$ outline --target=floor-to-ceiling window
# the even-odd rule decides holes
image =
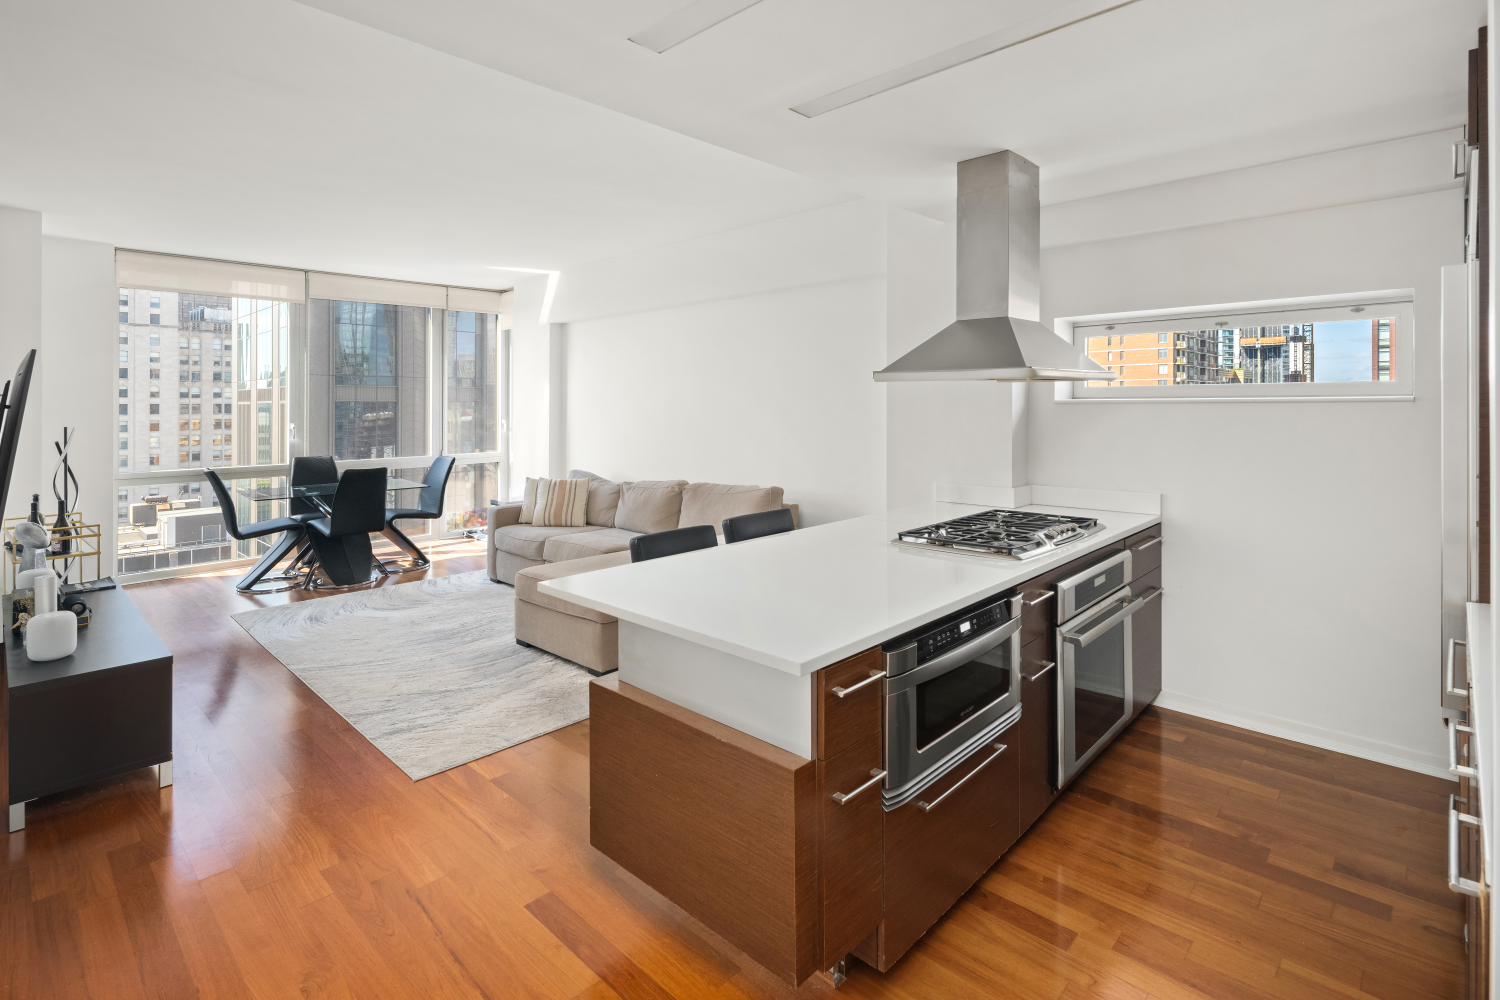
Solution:
[[[402,524],[416,538],[483,526],[490,501],[508,496],[508,359],[509,293],[379,280],[121,251],[116,255],[120,301],[117,501],[118,573],[125,577],[259,555],[263,542],[235,542],[227,536],[223,515],[201,469],[220,468],[241,524],[284,515],[284,502],[259,499],[258,489],[284,485],[290,461],[296,455],[332,455],[343,464],[384,465],[391,475],[420,481],[436,454],[457,456],[441,518]],[[413,493],[388,498],[394,504],[416,499]]]

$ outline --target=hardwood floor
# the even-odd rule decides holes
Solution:
[[[152,771],[31,804],[26,831],[10,836],[0,872],[0,995],[7,997],[179,998],[316,997],[754,998],[835,993],[817,978],[793,991],[588,847],[587,721],[414,784],[226,616],[247,607],[307,596],[237,597],[225,575],[137,585],[128,591],[176,655],[174,787],[158,791]],[[1445,798],[1451,783],[1153,708],[1066,792],[1045,816],[888,975],[852,962],[842,996],[881,998],[1011,997],[1062,1000],[1460,997],[1464,954],[1461,907],[1445,885]],[[435,553],[434,574],[482,568],[478,545],[458,541]]]

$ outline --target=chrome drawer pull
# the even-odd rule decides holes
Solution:
[[[1040,679],[1056,667],[1056,661],[1042,661],[1042,669],[1035,674],[1027,677],[1027,679],[1034,682]]]
[[[867,679],[860,682],[849,687],[832,687],[831,692],[841,699],[848,695],[857,691],[887,676],[884,670],[872,671]]]
[[[1471,766],[1466,766],[1458,764],[1458,733],[1463,732],[1472,734],[1474,730],[1469,727],[1455,722],[1449,726],[1450,732],[1449,742],[1448,770],[1451,775],[1473,779],[1479,779],[1479,773],[1477,769]]]
[[[1008,747],[1004,744],[994,744],[996,752],[976,767],[967,775],[956,783],[940,796],[930,803],[918,801],[917,807],[925,812],[929,812],[1003,753]]]
[[[1450,795],[1448,842],[1448,882],[1450,890],[1463,894],[1478,897],[1483,894],[1483,886],[1476,881],[1464,878],[1460,875],[1459,852],[1459,831],[1461,822],[1482,827],[1480,818],[1459,813],[1456,804],[1456,796]]]
[[[1133,553],[1142,551],[1154,545],[1159,544],[1163,541],[1163,536],[1158,535],[1136,546],[1129,548]]]
[[[845,804],[869,788],[875,785],[884,779],[887,773],[885,770],[874,769],[870,771],[872,778],[849,793],[833,793],[832,797],[834,801],[840,805]]]
[[[1023,602],[1026,606],[1031,607],[1037,606],[1054,597],[1054,593],[1050,591],[1046,591],[1034,600],[1025,600],[1023,596]]]
[[[1455,688],[1455,646],[1465,646],[1465,659],[1467,665],[1467,644],[1464,640],[1450,639],[1446,656],[1444,673],[1445,695],[1468,699],[1468,691]]]

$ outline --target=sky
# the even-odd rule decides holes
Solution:
[[[1371,319],[1314,323],[1314,378],[1316,382],[1336,382],[1371,381]]]

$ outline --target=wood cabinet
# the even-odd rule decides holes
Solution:
[[[839,962],[876,928],[882,918],[884,812],[882,806],[880,777],[884,749],[879,732],[830,759],[817,761],[817,796],[819,804],[819,850],[820,968],[828,969]]]
[[[882,715],[884,664],[882,650],[875,648],[818,671],[815,675],[815,746],[818,759],[831,759],[852,746],[882,732]]]
[[[1037,639],[1023,647],[1021,666],[1022,678],[1022,717],[1012,730],[1012,741],[1017,750],[1018,788],[1018,834],[1023,833],[1037,820],[1056,797],[1057,755],[1057,666],[1051,655],[1051,643],[1044,639]]]
[[[590,844],[734,944],[760,964],[793,985],[802,982],[820,967],[818,884],[818,810],[815,763],[609,676],[590,683]]]
[[[990,868],[1018,837],[1016,809],[1019,749],[1011,744],[1014,727],[997,737],[996,744],[1006,749],[982,749],[926,790],[919,799],[885,814],[884,915],[878,933],[855,951],[856,956],[885,972]]]
[[[1136,716],[1156,699],[1162,688],[1162,619],[1165,597],[1159,594],[1132,615],[1132,642],[1131,657],[1132,679],[1132,717]],[[1139,598],[1161,588],[1161,570],[1158,568],[1132,582],[1132,593]]]

